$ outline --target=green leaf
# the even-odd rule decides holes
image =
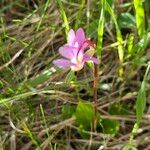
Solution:
[[[63,105],[62,110],[62,115],[64,119],[66,119],[72,117],[73,114],[75,113],[76,107],[72,105],[66,104],[68,105]]]
[[[150,68],[150,62],[148,62],[148,65],[145,73],[144,78],[142,82],[140,90],[139,90],[136,102],[136,118],[137,116],[136,121],[136,123],[135,123],[131,133],[130,135],[129,144],[125,146],[124,150],[129,150],[125,147],[132,146],[133,140],[135,136],[138,132],[140,122],[142,118],[146,105],[146,93],[145,89],[146,79],[148,75]]]
[[[139,90],[136,102],[136,111],[137,123],[139,124],[142,118],[146,105],[146,91],[145,90],[146,78],[148,75],[150,68],[150,63],[149,61],[148,66],[146,70],[146,74],[145,72],[144,78],[142,82],[140,90]]]
[[[91,21],[87,30],[87,33],[92,39],[97,40],[97,36],[95,36],[97,32],[97,30],[94,30],[98,28],[99,21],[100,20],[96,19],[92,21],[92,23]]]
[[[134,65],[138,66],[143,64],[149,60],[150,60],[150,54],[146,54],[148,55],[144,55],[138,58],[133,61]]]
[[[145,82],[142,82],[142,84],[140,90],[139,90],[136,102],[136,112],[137,122],[139,123],[141,121],[142,117],[143,114],[146,106],[146,97],[145,86]]]
[[[128,57],[132,56],[132,52],[134,41],[134,36],[135,35],[131,34],[127,37],[127,47],[128,53]]]
[[[122,104],[116,103],[112,105],[109,107],[109,113],[112,115],[129,115],[129,110],[130,110],[126,104]]]
[[[27,87],[28,86],[34,87],[44,82],[50,78],[50,74],[51,76],[53,72],[54,72],[56,71],[52,68],[51,68],[47,70],[46,70],[37,76],[26,83]]]
[[[90,135],[85,131],[87,130],[84,130],[81,126],[79,129],[79,132],[82,138],[85,139],[89,139],[90,137]]]
[[[123,149],[124,150],[138,150],[132,145],[128,144],[124,146]]]
[[[134,145],[132,144],[133,142],[134,136],[138,133],[139,127],[138,123],[135,123],[131,133],[130,136],[129,141],[129,145]]]
[[[121,14],[118,19],[118,24],[120,28],[129,28],[129,29],[133,27],[135,27],[136,23],[134,16],[129,13],[121,13]]]
[[[117,134],[119,130],[120,126],[120,123],[118,121],[114,120],[106,119],[102,119],[102,121],[100,123],[102,127],[103,133],[108,134]]]
[[[82,102],[81,100],[78,104],[75,115],[76,118],[76,122],[79,127],[85,130],[91,130],[91,126],[94,118],[94,109],[91,103],[87,102]]]
[[[123,40],[120,29],[119,28],[116,17],[114,11],[111,7],[107,1],[106,0],[106,4],[105,8],[109,13],[115,25],[117,37],[117,42],[119,43],[118,48],[118,52],[119,58],[121,63],[123,63],[124,56],[123,41]]]
[[[143,7],[142,0],[134,0],[135,13],[136,17],[136,24],[139,36],[142,38],[145,32],[145,18],[144,11]]]
[[[69,25],[68,18],[67,18],[65,10],[61,0],[56,0],[59,6],[61,16],[64,22],[65,30],[66,34],[66,38],[67,38],[69,29]]]
[[[148,34],[145,33],[145,34],[141,40],[136,44],[135,45],[132,50],[131,53],[132,54],[136,53],[134,52],[138,53],[142,53],[150,43],[150,32],[146,33]]]
[[[67,83],[69,83],[75,78],[75,74],[74,71],[70,70],[70,71],[67,75],[65,79],[66,84]]]
[[[105,14],[105,5],[106,1],[104,0],[102,0],[102,5],[101,12],[99,20],[98,31],[98,36],[97,51],[97,55],[99,59],[101,58],[102,48],[103,37],[104,29]]]
[[[86,139],[90,138],[90,136],[87,132],[87,131],[91,131],[93,122],[95,118],[95,111],[93,105],[91,103],[87,102],[80,101],[78,104],[75,115],[76,119],[76,123],[79,128],[79,132],[82,138]],[[100,120],[100,116],[101,115],[97,114],[96,119],[99,120]],[[98,124],[98,121],[97,122]]]

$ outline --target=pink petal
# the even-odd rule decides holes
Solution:
[[[59,48],[59,52],[62,56],[66,58],[71,59],[74,57],[75,57],[76,53],[77,55],[78,49],[77,48],[69,46],[64,46]]]
[[[83,61],[85,62],[89,61],[93,61],[95,64],[99,64],[99,60],[95,57],[92,57],[86,54],[83,56]]]
[[[83,30],[84,29],[80,28],[76,31],[76,39],[79,44],[80,47],[83,43],[85,39],[85,35]]]
[[[81,45],[81,49],[80,50],[84,51],[86,49],[90,47],[88,43],[86,42],[85,42]]]
[[[66,59],[56,59],[58,60],[54,60],[53,63],[55,65],[62,68],[71,67],[69,66],[75,65],[68,60]]]
[[[77,60],[81,62],[83,61],[84,53],[84,51],[83,50],[79,50],[78,54],[77,55]]]
[[[73,29],[71,29],[68,34],[68,36],[67,40],[69,45],[72,46],[74,44],[75,40],[75,33]]]
[[[83,51],[88,48],[93,47],[95,50],[95,44],[91,41],[89,39],[85,39],[82,45],[81,46],[81,50],[83,50]]]
[[[95,64],[99,64],[99,60],[95,57],[91,57],[91,62],[92,60]]]

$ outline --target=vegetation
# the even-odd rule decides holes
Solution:
[[[150,150],[150,143],[149,139],[150,135],[150,62],[150,20],[149,16],[150,12],[150,0],[114,0],[23,0],[1,0],[0,7],[0,150],[50,150],[82,150],[86,149],[91,150],[123,150]],[[51,62],[60,57],[58,50],[66,41],[69,29],[76,30],[81,27],[86,32],[86,36],[90,38],[96,45],[95,54],[98,58],[100,62],[97,67],[98,79],[93,76],[94,68],[96,68],[92,63],[88,62],[81,71],[75,72],[68,69],[61,69],[57,67]],[[93,81],[97,80],[97,90],[93,91]],[[93,97],[97,99],[94,104]]]

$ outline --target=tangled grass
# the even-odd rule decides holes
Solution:
[[[147,75],[145,81],[144,78],[145,72],[149,65],[150,55],[149,43],[150,39],[149,30],[149,2],[145,0],[143,3],[145,15],[145,32],[142,26],[136,25],[138,13],[135,9],[132,1],[109,1],[111,7],[114,12],[116,21],[123,40],[122,44],[124,51],[124,59],[122,63],[118,54],[118,42],[114,20],[107,10],[105,17],[102,53],[101,62],[99,66],[99,72],[98,99],[97,108],[101,118],[105,119],[116,120],[119,124],[119,130],[114,134],[110,134],[111,126],[107,127],[108,133],[101,131],[83,131],[89,136],[85,139],[79,132],[80,128],[76,123],[75,117],[70,115],[70,109],[77,106],[80,99],[85,101],[92,102],[92,88],[93,78],[92,76],[93,70],[87,66],[80,72],[76,74],[78,82],[66,82],[66,77],[69,71],[56,68],[51,62],[58,57],[58,48],[65,43],[66,33],[69,28],[75,28],[82,27],[87,31],[87,35],[91,37],[96,44],[99,39],[97,34],[98,30],[98,25],[101,20],[99,19],[102,6],[99,1],[93,0],[82,1],[72,0],[65,1],[55,0],[39,0],[35,1],[31,0],[3,0],[0,4],[0,99],[0,149],[5,150],[16,150],[49,149],[72,150],[97,149],[120,150],[122,149],[127,150],[131,149],[150,150],[150,143],[149,139],[150,135],[150,76]],[[136,124],[136,102],[143,79],[146,83],[144,90],[146,94],[146,107],[139,128],[134,132],[133,128]],[[133,146],[128,148],[128,143]],[[122,69],[120,73],[120,66]]]

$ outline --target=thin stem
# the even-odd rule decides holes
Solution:
[[[94,64],[94,75],[93,90],[93,95],[94,109],[95,110],[94,121],[93,125],[94,131],[96,131],[97,121],[97,91],[99,76],[98,74],[99,70],[98,72],[99,68],[97,64]]]

